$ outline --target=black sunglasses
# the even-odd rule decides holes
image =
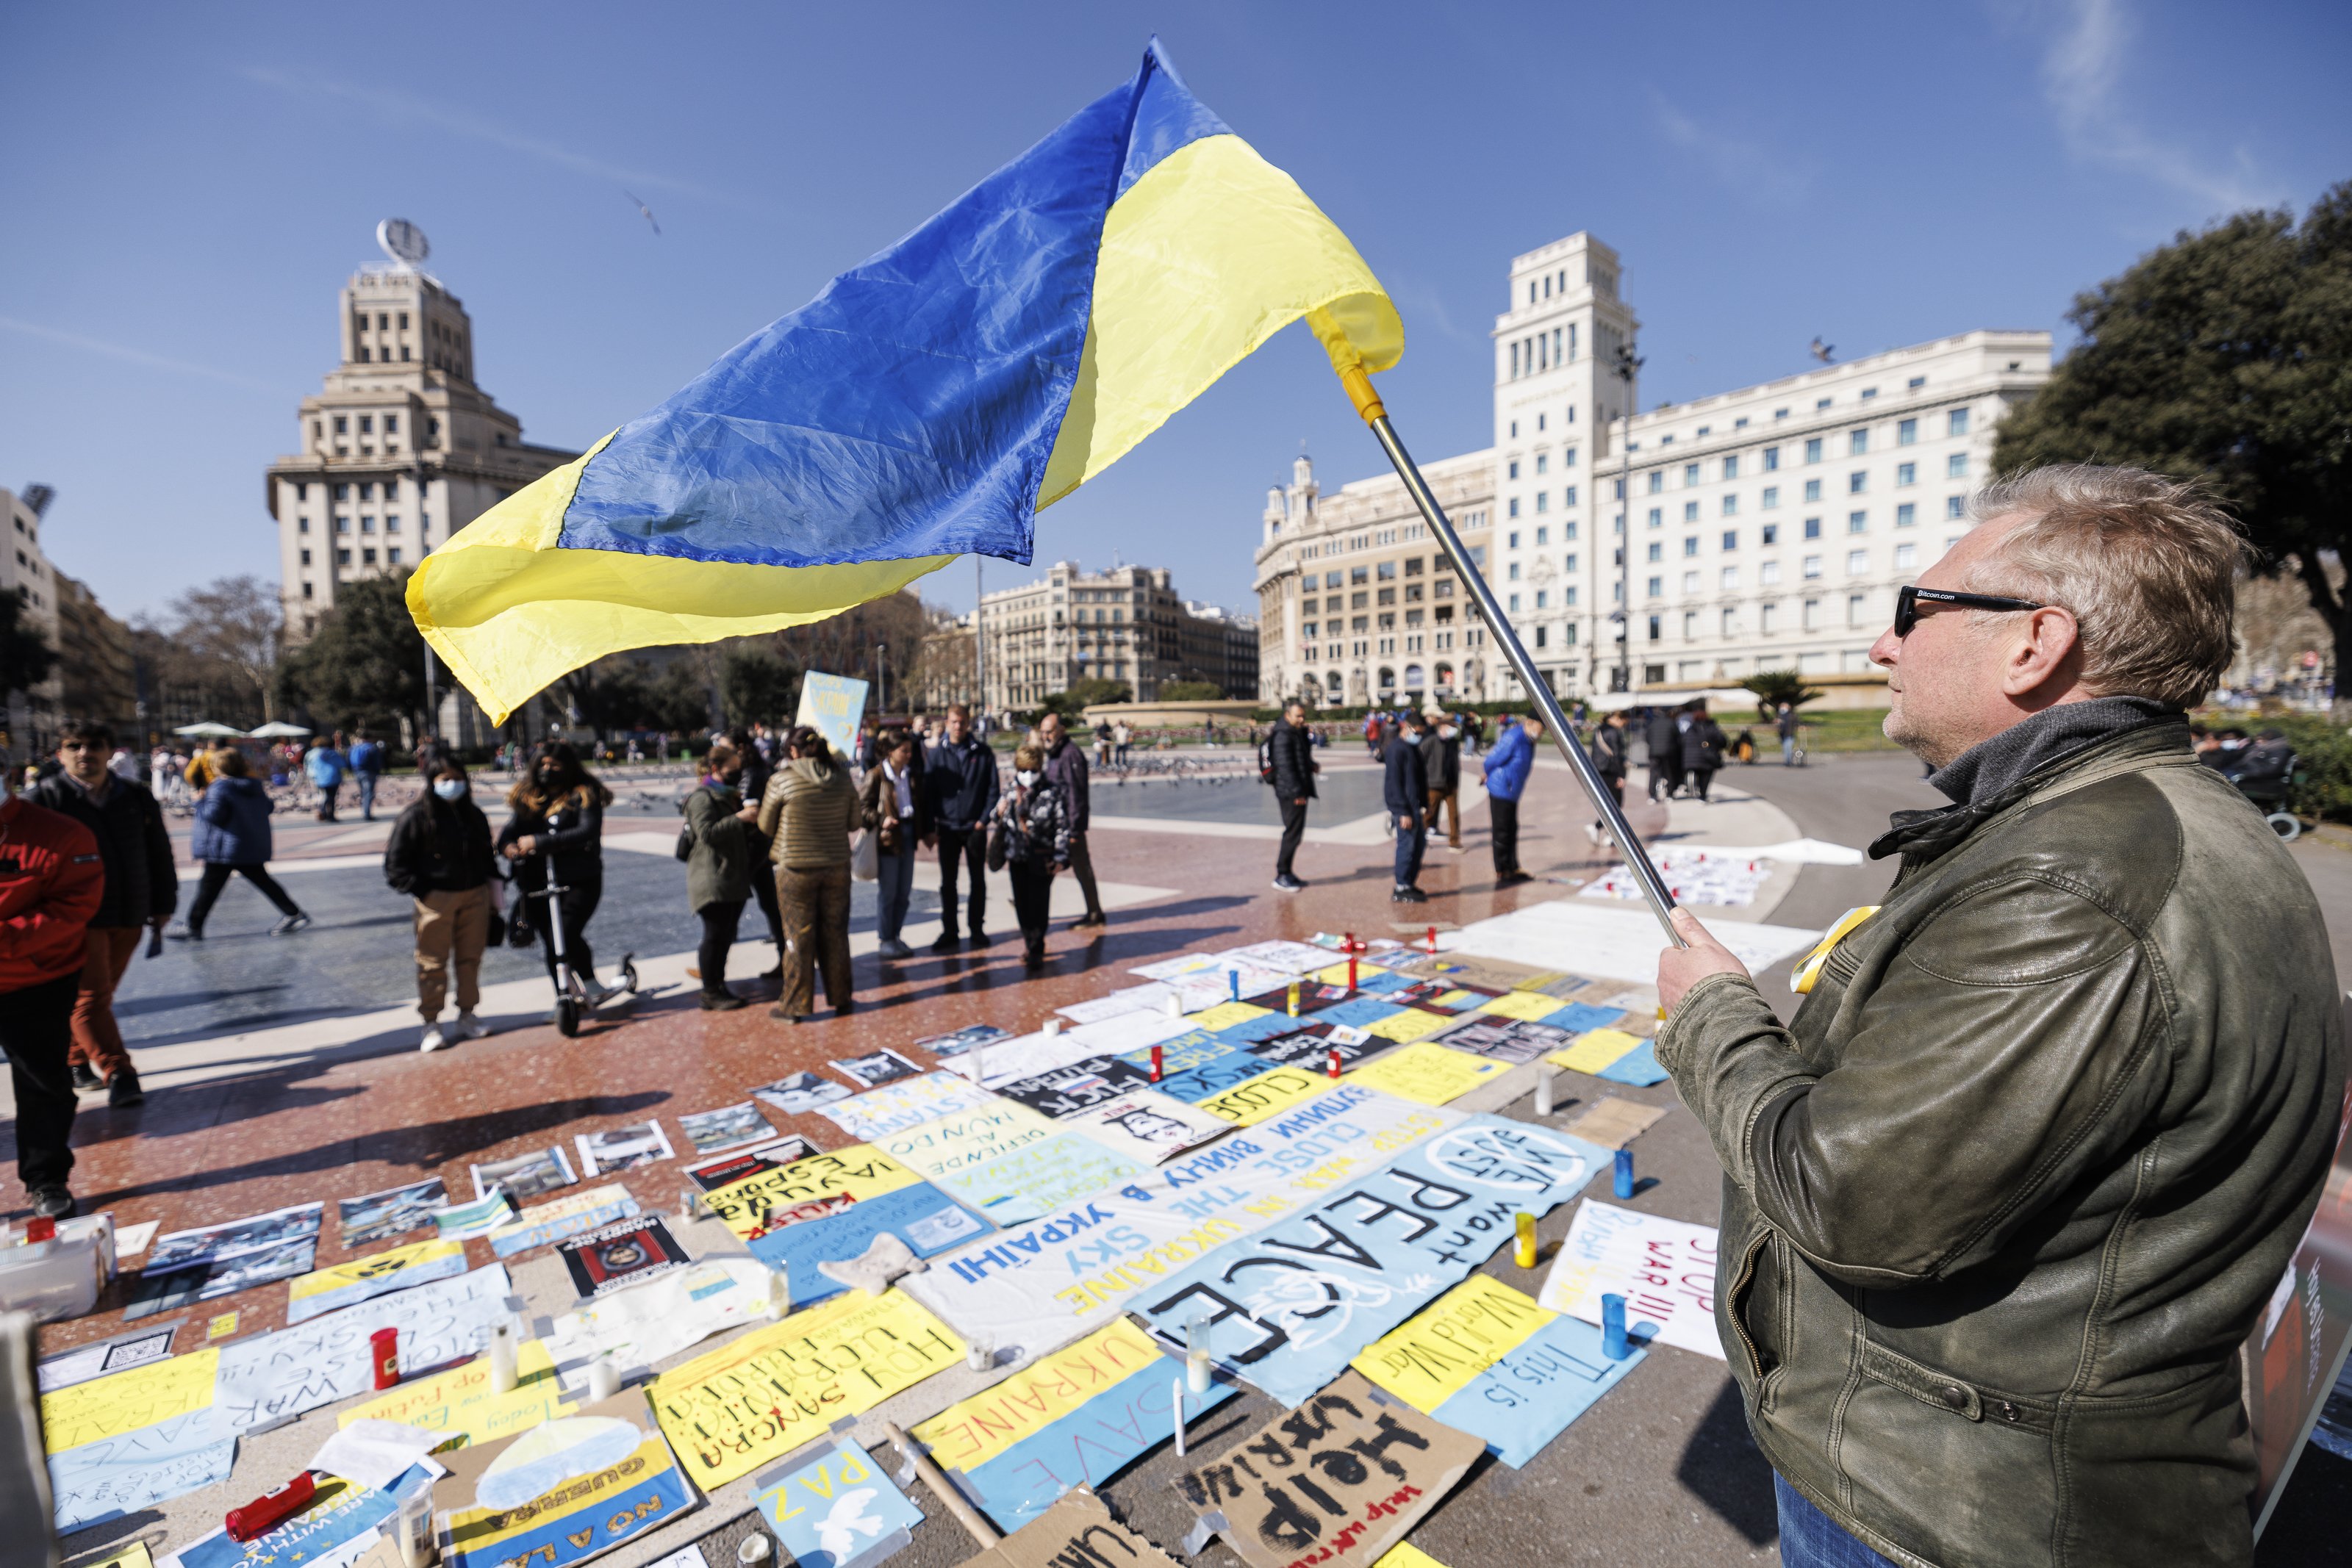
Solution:
[[[1919,604],[1922,600],[1933,604],[2002,612],[2028,612],[2051,607],[2043,604],[2015,598],[1925,589],[1911,584],[1899,589],[1892,628],[1898,638],[1906,637],[1915,629],[1919,618]]]

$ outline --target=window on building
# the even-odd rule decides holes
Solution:
[[[1787,407],[1782,407],[1775,410],[1772,416],[1776,421],[1784,420],[1790,414],[1790,409]]]
[[[1916,444],[1917,437],[1917,420],[1914,418],[1906,418],[1897,423],[1897,442],[1899,445],[1906,445]]]
[[[1867,593],[1853,593],[1848,595],[1846,601],[1847,623],[1850,628],[1859,627],[1864,624],[1867,612]]]
[[[1519,562],[1515,560],[1507,564],[1507,580],[1519,580],[1521,569]]]
[[[1659,528],[1663,526],[1663,508],[1653,507],[1648,510],[1647,518],[1647,526],[1651,528]]]
[[[1651,494],[1660,493],[1664,487],[1664,476],[1663,470],[1650,472],[1647,476],[1647,491]]]
[[[1507,548],[1513,550],[1520,549],[1520,534],[1517,531],[1510,531],[1507,536]]]
[[[1542,476],[1548,473],[1549,465],[1549,455],[1538,453],[1535,459],[1535,473],[1538,476]]]
[[[1867,484],[1867,471],[1854,471],[1849,475],[1849,495],[1866,493]]]
[[[1954,453],[1948,457],[1947,478],[1964,478],[1968,476],[1969,469],[1969,458],[1966,453]]]
[[[1765,510],[1777,507],[1780,503],[1780,493],[1779,486],[1765,486],[1761,493],[1760,505]]]
[[[1760,564],[1759,580],[1760,584],[1767,586],[1779,584],[1780,578],[1780,563],[1777,560],[1769,560]]]
[[[310,599],[313,595],[313,590],[311,582],[306,580],[300,583],[300,596],[305,599]]]
[[[369,346],[362,344],[356,349],[356,358],[358,362],[366,363],[371,361],[371,350]]]
[[[1854,511],[1848,514],[1848,530],[1850,534],[1858,534],[1865,532],[1867,528],[1867,511]]]
[[[370,414],[362,414],[358,417],[359,431],[362,434],[373,434],[374,423],[373,416]]]
[[[1820,600],[1812,598],[1802,600],[1801,612],[1802,629],[1808,631],[1818,630],[1820,622]]]
[[[1719,571],[1719,588],[1726,591],[1735,589],[1738,586],[1738,570],[1737,566],[1725,566]]]
[[[1509,612],[1516,614],[1520,611],[1520,596],[1515,592],[1507,596],[1507,607]]]
[[[1685,465],[1683,473],[1684,482],[1686,487],[1697,486],[1700,482],[1701,466],[1697,462]]]
[[[364,534],[373,534],[376,530],[376,517],[373,515],[362,515],[360,520],[361,524],[361,532]]]
[[[1646,558],[1649,562],[1655,563],[1664,559],[1662,541],[1653,541],[1648,545]]]
[[[1968,434],[1969,427],[1969,411],[1964,408],[1948,411],[1948,436],[1957,437]]]
[[[1736,529],[1725,529],[1721,535],[1721,549],[1726,551],[1735,550],[1738,547],[1738,533]]]
[[[1538,527],[1536,530],[1535,543],[1538,547],[1543,547],[1549,543],[1549,527]]]
[[[1520,463],[1515,459],[1509,461],[1507,465],[1507,477],[1511,480],[1517,480],[1520,476]]]
[[[1663,578],[1659,576],[1649,576],[1646,580],[1646,592],[1649,597],[1654,598],[1664,596]]]
[[[1802,535],[1805,539],[1816,539],[1822,537],[1821,518],[1815,517],[1803,519]]]
[[[1760,532],[1760,544],[1770,547],[1778,542],[1778,524],[1770,524],[1762,526]]]
[[[1777,630],[1776,622],[1778,606],[1768,602],[1759,606],[1759,629],[1760,634],[1770,635]]]
[[[1540,611],[1548,607],[1549,595],[1547,591],[1537,591],[1535,596],[1535,605],[1537,610]]]
[[[1776,472],[1780,466],[1780,449],[1777,445],[1763,449],[1762,465],[1765,472]]]
[[[1895,525],[1898,529],[1913,527],[1916,520],[1916,505],[1912,503],[1902,503],[1895,507]]]
[[[1564,558],[1564,570],[1572,574],[1578,570],[1579,559],[1577,553],[1572,551],[1566,554]],[[1573,535],[1571,531],[1568,537],[1572,538]],[[1622,550],[1618,552],[1622,561]]]
[[[1816,399],[1815,408],[1817,412],[1827,409],[1832,406],[1832,398],[1829,396],[1822,396]]]
[[[441,426],[437,416],[428,416],[426,423],[426,437],[429,444],[439,437]]]
[[[1700,575],[1696,570],[1683,573],[1681,584],[1681,591],[1685,594],[1696,594],[1699,591]]]
[[[1810,554],[1803,557],[1801,565],[1801,575],[1807,580],[1819,579],[1822,574],[1822,557]]]
[[[1647,636],[1649,641],[1658,641],[1662,634],[1662,616],[1653,614],[1647,617]]]
[[[1685,503],[1683,513],[1683,520],[1686,523],[1694,523],[1699,520],[1699,504],[1695,501]]]
[[[1682,553],[1685,558],[1696,557],[1699,552],[1699,539],[1696,535],[1684,537]]]
[[[1807,502],[1816,502],[1822,499],[1822,481],[1818,479],[1805,480],[1803,498]]]
[[[1721,497],[1720,516],[1729,517],[1738,515],[1738,497],[1734,495],[1727,494]]]
[[[1698,616],[1696,612],[1685,612],[1682,617],[1681,636],[1686,641],[1696,640],[1698,634],[1697,630]]]
[[[1725,456],[1721,462],[1721,477],[1727,481],[1738,477],[1738,458],[1736,455]]]
[[[1861,575],[1868,570],[1868,551],[1864,549],[1855,549],[1848,552],[1846,559],[1846,570],[1849,575]]]
[[[351,531],[351,517],[347,515],[338,515],[335,519],[336,533],[348,535]]]
[[[1805,461],[1809,464],[1820,462],[1822,456],[1822,442],[1821,438],[1809,438],[1805,444]]]
[[[1406,558],[1402,564],[1403,574],[1408,577],[1423,575],[1424,563],[1422,557]]]
[[[402,552],[400,547],[388,547],[385,553],[387,564],[398,565],[402,560]]]
[[[1958,519],[1964,517],[1966,509],[1965,497],[1958,496],[1948,497],[1947,508],[1947,518]]]
[[[335,434],[339,435],[347,434],[349,428],[348,417],[343,415],[337,415],[334,419],[334,426]]]
[[[1535,510],[1539,514],[1549,513],[1549,491],[1538,491],[1535,496]]]
[[[1896,546],[1893,563],[1897,570],[1910,570],[1916,567],[1917,548],[1915,544],[1906,543]]]
[[[1370,569],[1361,565],[1349,568],[1349,581],[1351,585],[1363,584],[1370,580]]]
[[[1518,497],[1512,497],[1507,500],[1507,516],[1515,518],[1520,515],[1520,501]]]
[[[306,516],[298,517],[298,533],[307,534],[310,531],[310,520]]]
[[[337,565],[341,566],[348,566],[352,564],[352,553],[349,548],[338,548],[336,552]]]
[[[1726,637],[1732,637],[1737,633],[1736,608],[1727,606],[1720,611],[1720,634]]]
[[[1898,487],[1907,486],[1916,482],[1916,463],[1906,462],[1897,465],[1895,482]]]

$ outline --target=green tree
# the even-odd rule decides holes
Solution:
[[[2068,317],[2083,335],[2040,392],[2001,425],[1993,460],[2004,471],[2056,462],[2116,463],[2208,480],[2245,526],[2263,571],[2293,570],[2334,638],[2338,673],[2352,669],[2352,609],[2323,561],[2352,546],[2352,182],[2323,194],[2297,226],[2291,212],[2245,213],[2149,253],[2121,275],[2078,297]]]
[[[730,727],[748,727],[757,720],[778,726],[792,714],[797,674],[784,660],[761,647],[731,650],[722,663],[720,679],[721,704],[726,720]]]
[[[372,725],[393,727],[404,719],[425,734],[425,643],[405,604],[406,573],[395,576],[362,579],[338,585],[336,605],[322,616],[311,638],[279,661],[274,673],[278,701],[284,707],[306,714],[310,723],[322,730]]]
[[[0,593],[0,698],[12,692],[28,689],[47,680],[56,665],[57,654],[35,627],[22,623],[23,602],[15,593]]]
[[[1162,683],[1158,689],[1158,700],[1164,702],[1192,702],[1223,700],[1225,695],[1222,687],[1211,681],[1176,680]]]
[[[1760,671],[1739,684],[1757,696],[1759,716],[1770,718],[1780,703],[1786,702],[1793,708],[1823,695],[1821,690],[1806,685],[1797,670]]]
[[[710,727],[711,692],[703,676],[698,660],[682,656],[669,663],[650,684],[641,721],[647,727],[681,734],[702,734]]]
[[[1087,706],[1132,701],[1132,688],[1125,683],[1097,677],[1081,677],[1064,691],[1049,694],[1041,700],[1040,710],[1058,713],[1067,719],[1076,719]]]

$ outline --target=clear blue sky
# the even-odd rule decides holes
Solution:
[[[1978,327],[2057,327],[2071,297],[2181,229],[2249,204],[2305,204],[2352,169],[2352,9],[2339,3],[2160,5],[2143,0],[1790,6],[1411,4],[634,5],[415,3],[400,6],[16,5],[1,15],[0,483],[56,485],[47,549],[126,616],[217,574],[277,571],[261,470],[296,443],[295,407],[334,361],[336,292],[386,214],[410,217],[430,235],[433,269],[473,312],[479,379],[539,442],[579,448],[661,399],[729,346],[906,231],[1127,74],[1155,28],[1201,97],[1331,213],[1394,292],[1410,347],[1383,388],[1408,441],[1427,458],[1485,444],[1489,428],[1487,336],[1508,256],[1586,228],[1622,252],[1625,290],[1644,320],[1644,407],[1795,372],[1817,332],[1847,357]],[[1104,476],[1039,519],[1037,558],[1168,564],[1186,594],[1244,605],[1262,496],[1306,439],[1328,484],[1376,473],[1380,461],[1303,330],[1294,328]],[[962,562],[923,585],[933,598],[968,607],[973,574]],[[651,204],[657,237],[623,190]],[[1023,575],[991,561],[992,587]]]

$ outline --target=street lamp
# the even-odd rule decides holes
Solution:
[[[1619,616],[1621,627],[1619,663],[1613,674],[1612,690],[1622,692],[1632,691],[1632,631],[1633,620],[1631,583],[1633,572],[1631,517],[1633,508],[1630,472],[1630,428],[1635,403],[1635,380],[1644,360],[1635,355],[1630,343],[1617,345],[1612,368],[1623,384],[1620,438],[1621,473],[1618,488],[1621,507],[1618,518],[1620,580]]]

